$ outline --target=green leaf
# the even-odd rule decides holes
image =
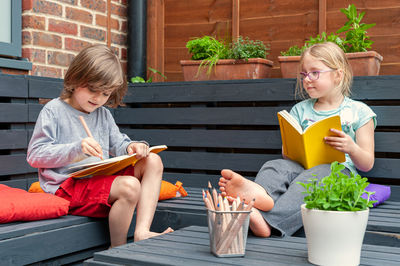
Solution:
[[[138,76],[134,77],[131,78],[131,83],[144,83],[146,82],[142,77]]]

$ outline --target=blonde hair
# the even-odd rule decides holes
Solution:
[[[119,105],[123,105],[122,100],[126,93],[127,89],[127,82],[118,57],[115,55],[111,49],[104,45],[92,45],[82,50],[73,60],[70,65],[64,78],[64,87],[60,96],[61,99],[66,99],[70,98],[76,88],[81,87],[87,87],[94,91],[104,91],[112,89],[113,90],[105,106],[116,107]]]
[[[351,67],[347,59],[345,54],[341,48],[337,45],[331,42],[322,43],[315,44],[305,50],[302,54],[300,60],[299,69],[297,74],[296,95],[300,95],[301,97],[306,98],[306,94],[304,92],[303,84],[301,80],[300,71],[302,68],[305,56],[310,55],[324,64],[331,69],[336,70],[342,70],[343,75],[341,80],[338,86],[343,96],[350,96],[351,92],[351,88],[353,76]]]

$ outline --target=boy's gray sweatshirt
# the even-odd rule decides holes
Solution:
[[[59,98],[56,98],[47,103],[41,111],[38,118],[28,147],[27,158],[28,163],[33,167],[38,168],[39,179],[42,189],[47,192],[54,194],[61,184],[64,181],[69,177],[68,174],[78,169],[69,170],[68,168],[77,164],[87,163],[99,160],[101,158],[85,155],[82,150],[81,143],[82,139],[88,137],[78,117],[83,116],[94,138],[101,146],[103,150],[103,158],[106,159],[112,156],[118,156],[127,154],[127,146],[132,142],[128,136],[120,132],[109,110],[103,106],[88,114],[77,110]]]

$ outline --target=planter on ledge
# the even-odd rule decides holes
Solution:
[[[346,53],[346,56],[352,68],[353,72],[353,76],[375,76],[379,75],[380,65],[383,59],[381,55],[374,51],[366,51],[368,52]],[[279,56],[278,60],[280,64],[282,78],[296,78],[299,63],[300,59],[300,56]]]
[[[185,81],[215,80],[222,80],[245,79],[258,79],[269,78],[271,74],[271,70],[273,65],[273,62],[269,60],[261,58],[249,58],[248,60],[222,59],[218,61],[216,65],[212,69],[210,75],[207,74],[208,66],[204,66],[199,69],[202,60],[182,60],[180,61],[182,68]]]

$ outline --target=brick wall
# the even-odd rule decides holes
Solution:
[[[108,21],[107,14],[111,11],[111,19],[110,26],[111,30],[110,43],[112,49],[119,57],[125,70],[127,65],[127,0],[111,0],[111,9],[107,10],[107,0],[22,0],[22,57],[27,58],[32,64],[30,75],[63,78],[68,67],[71,61],[80,50],[88,45],[98,43],[107,44]]]

